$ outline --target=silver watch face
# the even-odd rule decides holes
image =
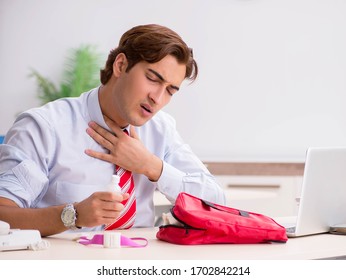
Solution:
[[[69,206],[69,205],[64,208],[62,213],[61,218],[65,226],[70,227],[75,225],[76,213],[73,207],[74,206]]]

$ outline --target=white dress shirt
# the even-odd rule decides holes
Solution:
[[[94,121],[105,128],[109,129],[103,118],[98,97],[98,88],[82,94],[79,98],[66,98],[51,102],[41,107],[31,109],[19,115],[13,126],[6,135],[4,144],[0,145],[0,196],[11,199],[21,207],[32,208],[40,208],[55,205],[78,202],[88,197],[94,192],[103,190],[110,180],[115,168],[113,164],[85,155],[84,150],[88,148],[96,151],[107,152],[86,133],[89,121]],[[153,227],[155,217],[153,201],[153,195],[156,188],[173,203],[180,192],[186,192],[216,203],[225,204],[225,197],[223,191],[203,164],[192,152],[188,145],[184,143],[176,130],[174,118],[161,111],[144,125],[136,128],[139,137],[148,150],[163,160],[163,172],[158,182],[152,182],[142,174],[134,174],[134,180],[136,188],[137,211],[135,227]]]

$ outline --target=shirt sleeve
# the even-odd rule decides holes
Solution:
[[[34,208],[45,192],[48,186],[48,179],[47,152],[47,146],[51,140],[50,131],[46,125],[42,129],[38,124],[39,120],[25,113],[18,118],[16,122],[6,135],[6,143],[0,146],[0,196],[7,198],[15,202],[18,206],[27,208],[32,207]]]
[[[180,192],[185,192],[206,200],[212,202],[222,205],[226,205],[226,201],[225,194],[212,175],[205,172],[185,173],[165,162],[164,162],[162,175],[157,183],[158,184],[158,188],[167,198],[172,204]]]

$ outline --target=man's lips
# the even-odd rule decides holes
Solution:
[[[149,113],[153,113],[153,110],[151,106],[147,104],[141,104],[141,107],[146,111]]]

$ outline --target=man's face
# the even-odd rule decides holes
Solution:
[[[168,55],[160,61],[152,64],[143,61],[136,64],[128,73],[125,66],[119,73],[113,91],[112,101],[114,110],[112,114],[117,122],[122,127],[130,124],[136,126],[141,126],[149,120],[161,109],[170,102],[171,98],[178,90],[185,77],[186,69],[186,65],[178,63],[175,57]],[[127,63],[125,58],[125,65]]]

